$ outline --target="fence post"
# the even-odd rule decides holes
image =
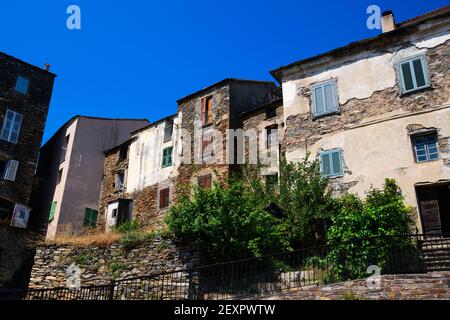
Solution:
[[[114,295],[115,285],[115,281],[113,280],[110,284],[109,299],[110,300],[114,300]]]
[[[193,271],[190,267],[188,270],[188,300],[193,300],[194,298],[193,278]]]

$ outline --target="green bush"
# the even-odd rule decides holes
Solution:
[[[195,244],[210,261],[224,261],[246,257],[258,256],[290,249],[285,225],[282,220],[275,217],[266,210],[266,206],[261,200],[261,195],[242,181],[229,181],[227,186],[217,184],[210,190],[195,189],[191,197],[182,197],[170,210],[166,221],[170,231],[179,239]]]
[[[126,233],[137,231],[140,229],[140,225],[138,220],[135,220],[131,221],[126,221],[126,222],[115,227],[115,231],[119,233],[125,234]]]
[[[327,243],[330,248],[327,258],[333,269],[331,280],[338,280],[353,279],[367,276],[366,269],[371,265],[378,265],[383,271],[387,266],[390,251],[394,243],[400,253],[402,246],[406,248],[410,245],[409,239],[405,237],[381,237],[385,236],[393,236],[411,233],[413,224],[411,216],[411,208],[405,205],[400,189],[393,179],[386,179],[383,189],[372,189],[368,191],[366,199],[362,200],[355,195],[350,194],[340,199],[340,209],[332,218],[332,223],[327,235]]]

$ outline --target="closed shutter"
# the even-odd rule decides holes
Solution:
[[[321,170],[323,175],[329,177],[336,176],[340,176],[344,174],[343,169],[342,149],[334,149],[336,150],[326,151],[320,154],[320,160]]]
[[[22,228],[24,229],[28,227],[27,226],[29,218],[30,209],[22,205],[18,204],[16,204],[14,209],[13,218],[11,224],[13,227]]]
[[[94,209],[87,208],[85,209],[84,226],[89,227],[96,227],[98,215],[98,211],[94,210]]]
[[[171,189],[168,188],[160,190],[160,203],[159,205],[160,209],[166,208],[169,206],[170,202],[170,190]]]
[[[438,200],[433,200],[429,201],[421,201],[420,203],[422,214],[424,233],[441,233],[442,230]]]
[[[49,214],[49,222],[52,222],[54,219],[57,206],[57,202],[55,201],[53,201],[51,207]]]
[[[19,136],[21,126],[23,117],[21,114],[15,113],[15,115],[13,123],[9,141],[12,143],[17,143]]]
[[[7,110],[7,112],[4,121],[1,134],[0,137],[3,140],[9,141],[9,138],[11,130],[13,124],[14,116],[14,112]]]
[[[19,162],[15,160],[9,160],[7,163],[4,176],[4,179],[10,181],[15,181],[19,164]]]
[[[198,178],[198,184],[201,189],[211,189],[212,185],[212,175],[206,175]]]

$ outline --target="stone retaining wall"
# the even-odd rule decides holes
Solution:
[[[375,300],[427,300],[431,299],[436,300],[450,299],[450,272],[403,275],[385,275],[380,277],[380,286],[375,288],[365,279],[350,281],[324,286],[313,286],[300,291],[272,296],[264,299],[273,300],[366,300],[370,299]]]
[[[199,254],[188,247],[176,245],[171,239],[157,237],[151,243],[139,246],[126,252],[118,242],[106,247],[91,247],[81,248],[65,245],[46,245],[37,248],[33,267],[31,273],[29,288],[36,289],[63,287],[67,286],[68,277],[67,270],[73,264],[79,265],[81,272],[81,286],[106,284],[115,279],[142,276],[162,272],[180,270],[193,266],[201,265],[202,261]]]

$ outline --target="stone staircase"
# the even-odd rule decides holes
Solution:
[[[419,243],[421,249],[422,257],[424,265],[426,272],[446,271],[450,271],[450,236],[442,237],[444,236],[427,236],[426,238],[422,239]]]

